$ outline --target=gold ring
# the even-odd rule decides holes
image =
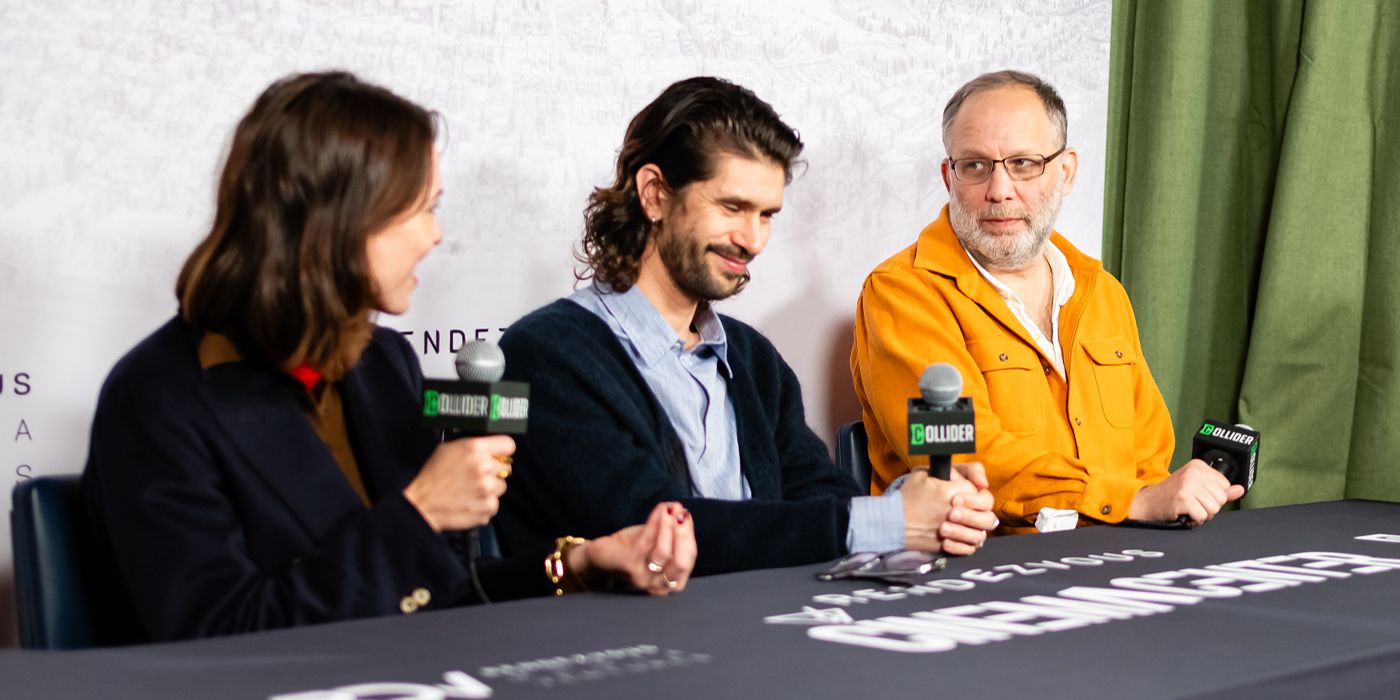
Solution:
[[[510,455],[494,455],[493,458],[497,461],[503,464],[508,465],[513,465],[513,457]]]
[[[505,480],[512,475],[512,470],[510,466],[505,467],[507,468],[501,470],[495,475],[502,480]]]

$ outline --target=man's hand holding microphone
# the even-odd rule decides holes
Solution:
[[[1000,523],[992,512],[994,501],[983,466],[979,463],[951,463],[950,455],[975,452],[975,424],[970,400],[961,397],[962,377],[952,365],[941,363],[929,366],[920,377],[920,399],[911,399],[909,409],[909,455],[930,455],[930,468],[913,467],[900,486],[905,516],[905,548],[959,555],[973,554]]]
[[[1193,458],[1163,481],[1140,489],[1130,506],[1128,518],[1138,521],[1178,521],[1185,525],[1196,526],[1210,520],[1228,503],[1240,499],[1253,484],[1257,473],[1260,433],[1244,424],[1229,425],[1221,421],[1207,419],[1193,437]]]

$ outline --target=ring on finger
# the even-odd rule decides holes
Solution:
[[[655,573],[661,573],[663,569],[663,564],[654,560],[650,560],[647,564],[647,568],[650,572]]]
[[[496,476],[503,481],[507,479],[511,476],[512,472],[512,468],[508,465],[506,467],[497,472]]]
[[[661,572],[661,577],[663,582],[668,589],[674,590],[679,586],[679,582],[671,579]]]

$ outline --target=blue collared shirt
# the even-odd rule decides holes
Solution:
[[[701,338],[690,350],[651,303],[635,285],[625,293],[614,293],[606,284],[595,282],[571,295],[569,299],[601,318],[619,340],[667,414],[682,443],[696,496],[732,500],[746,500],[753,494],[742,473],[734,408],[727,394],[727,382],[733,376],[727,360],[727,341],[722,322],[713,310],[705,307],[696,316],[693,326]],[[846,543],[851,551],[886,551],[903,547],[903,501],[893,491],[894,497],[859,497],[852,499],[851,517]]]

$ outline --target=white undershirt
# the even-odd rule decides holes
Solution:
[[[1062,378],[1067,378],[1060,341],[1060,311],[1074,293],[1075,285],[1073,274],[1063,253],[1054,245],[1046,242],[1044,256],[1050,267],[1053,290],[1053,306],[1051,316],[1052,336],[1047,338],[1020,297],[1005,284],[987,270],[969,253],[968,257],[978,271],[1000,295],[1018,321],[1022,324],[1043,354],[1048,358]]]

